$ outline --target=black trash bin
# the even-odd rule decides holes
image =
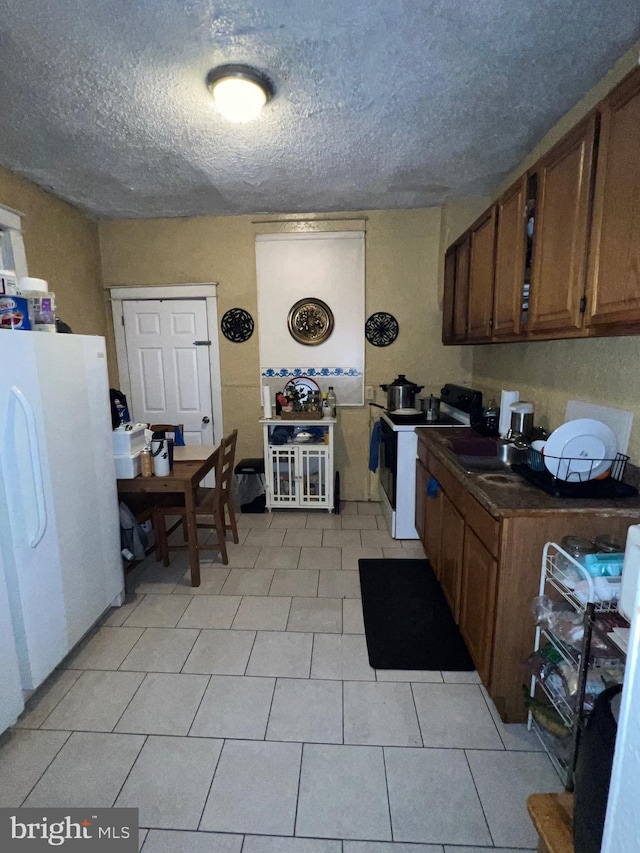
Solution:
[[[617,731],[617,724],[622,685],[615,685],[602,692],[597,698],[579,742],[574,780],[574,822],[573,827],[575,850],[581,853],[599,853],[602,841]]]
[[[234,471],[236,478],[236,489],[240,508],[243,513],[264,513],[266,506],[265,481],[265,469],[264,458],[244,458],[235,466]]]

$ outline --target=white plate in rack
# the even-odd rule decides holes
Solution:
[[[609,426],[595,419],[582,418],[566,422],[553,432],[547,441],[544,450],[544,464],[552,475],[565,481],[578,482],[594,479],[603,474],[611,467],[611,463],[617,452],[616,436]]]

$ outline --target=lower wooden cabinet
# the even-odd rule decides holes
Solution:
[[[459,620],[460,630],[482,680],[485,684],[489,682],[493,644],[497,585],[497,562],[470,527],[466,526],[464,536],[464,546],[462,563]]]
[[[547,541],[560,542],[565,534],[591,538],[600,532],[624,542],[629,525],[640,523],[640,500],[631,498],[623,507],[608,507],[606,501],[593,508],[578,506],[573,502],[538,496],[530,508],[512,509],[512,486],[505,487],[501,496],[495,489],[490,499],[491,511],[478,495],[478,479],[472,482],[442,446],[437,430],[419,430],[418,434],[419,496],[423,506],[420,524],[421,540],[482,680],[504,722],[525,722],[526,710],[522,696],[522,686],[529,681],[522,664],[530,654],[535,637],[535,626],[530,604],[539,591],[541,554]],[[440,486],[435,497],[426,496],[426,485],[433,476]]]
[[[459,622],[460,595],[462,579],[463,551],[465,532],[465,524],[462,516],[445,495],[441,494],[441,506],[440,525],[441,529],[440,552],[440,573],[439,580],[443,591],[456,621]]]

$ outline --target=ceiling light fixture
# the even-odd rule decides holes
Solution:
[[[273,97],[274,91],[273,86],[270,81],[265,75],[249,66],[238,64],[226,64],[213,69],[207,74],[207,84],[213,96],[216,109],[228,120],[236,122],[247,122],[259,117],[263,106]]]

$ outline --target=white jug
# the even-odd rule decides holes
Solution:
[[[151,442],[151,455],[153,459],[154,471],[155,476],[167,476],[170,472],[169,447],[168,440],[164,439],[153,439]]]

